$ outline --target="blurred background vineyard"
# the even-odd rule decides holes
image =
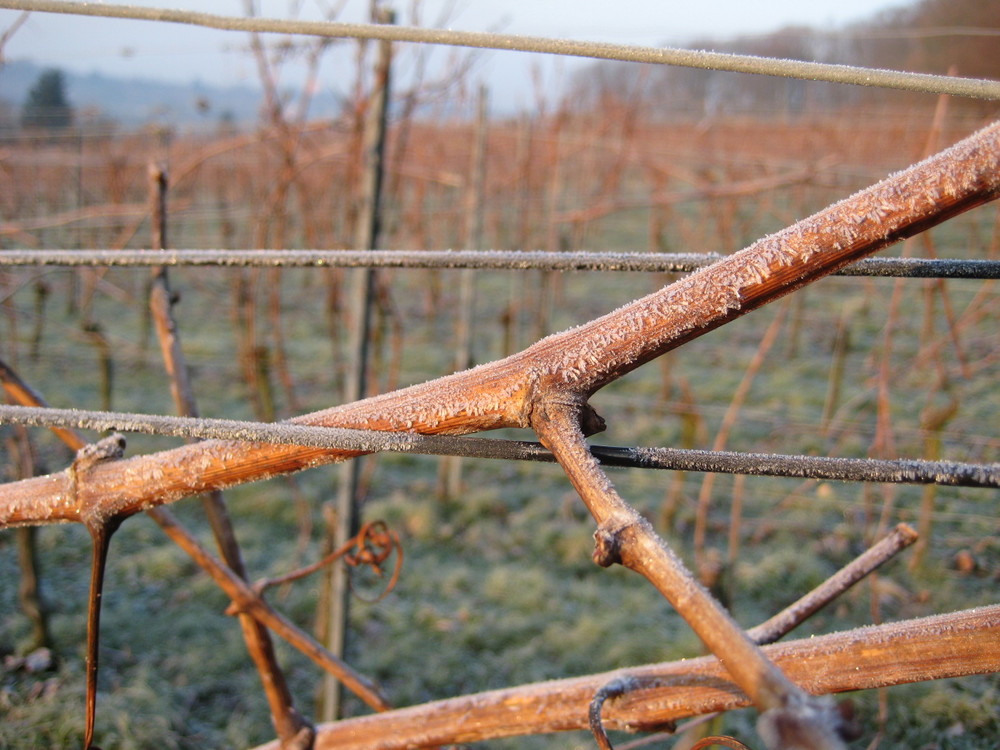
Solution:
[[[469,204],[477,132],[486,143],[478,247],[484,249],[730,253],[931,153],[997,118],[998,105],[828,84],[616,63],[592,63],[556,95],[539,85],[530,111],[491,111],[485,126],[476,123],[480,87],[461,57],[436,77],[413,77],[394,92],[387,152],[382,247],[411,250],[471,247]],[[1000,460],[997,328],[1000,304],[995,282],[833,278],[715,331],[612,385],[593,399],[610,428],[593,442],[823,455],[898,457],[994,462]],[[383,518],[402,534],[407,559],[397,591],[378,604],[355,604],[347,661],[376,678],[399,706],[486,689],[698,654],[701,645],[640,579],[590,563],[592,525],[558,467],[466,460],[457,493],[435,458],[381,456],[364,464],[364,518]],[[213,103],[209,91],[138,123],[75,104],[74,76],[62,76],[70,122],[25,121],[23,109],[36,78],[0,105],[0,248],[141,248],[150,246],[148,167],[161,164],[169,174],[168,245],[177,248],[346,248],[356,235],[363,121],[371,80],[360,64],[352,89],[329,118],[312,117],[309,86],[288,95],[266,78],[253,122]],[[921,527],[926,541],[806,625],[814,633],[992,603],[1000,580],[1000,537],[993,491],[885,486],[628,470],[612,474],[622,494],[649,516],[746,626],[758,623],[820,581],[899,520]],[[219,591],[146,518],[136,517],[114,539],[106,594],[100,720],[115,747],[242,747],[273,736],[262,693]],[[347,272],[341,269],[171,269],[179,327],[203,415],[272,421],[338,403],[346,372]],[[169,414],[174,409],[146,307],[148,270],[9,266],[0,271],[0,356],[56,406]],[[54,663],[34,672],[21,658],[37,644],[17,601],[18,564],[12,534],[0,535],[0,747],[78,745],[83,689],[82,643],[89,545],[81,528],[47,527],[37,531],[43,597],[49,609]],[[839,32],[794,28],[755,38],[695,41],[693,47],[1000,79],[1000,5],[969,0],[924,0]],[[472,359],[482,363],[518,350],[544,335],[592,318],[669,282],[667,274],[494,271],[476,273]],[[382,391],[445,374],[453,369],[459,272],[445,270],[379,270],[371,391]],[[867,745],[878,728],[883,747],[986,748],[1000,733],[1000,681],[993,675],[853,696]],[[318,556],[339,472],[320,469],[227,492],[251,576],[274,575]],[[988,205],[887,252],[945,258],[1000,258],[1000,212]],[[316,620],[316,587],[307,583],[280,590],[273,599],[306,628]],[[281,651],[296,698],[308,707],[318,676],[299,654]],[[58,471],[71,459],[52,437],[32,429],[29,442],[36,468]],[[26,450],[23,431],[3,426],[3,470],[14,480]],[[517,740],[517,747],[588,747],[588,735]],[[170,447],[172,439],[133,436],[129,453]],[[723,719],[725,731],[749,733],[753,717],[738,712]],[[694,544],[698,505],[709,510],[706,538]],[[197,527],[200,509],[186,501],[177,511]],[[8,93],[10,66],[0,68],[0,99]],[[273,75],[286,58],[272,54]],[[193,117],[170,119],[186,106]]]

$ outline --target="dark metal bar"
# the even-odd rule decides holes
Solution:
[[[930,461],[914,459],[884,460],[865,458],[849,458],[714,451],[683,450],[668,448],[628,448],[593,446],[593,453],[607,465],[644,468],[850,481],[1000,488],[1000,464],[978,464],[944,461]]]
[[[287,423],[268,424],[224,419],[186,418],[128,413],[85,411],[0,405],[0,422],[49,427],[70,427],[101,431],[112,430],[189,437],[246,440],[366,452],[388,451],[433,455],[457,455],[476,458],[554,462],[552,455],[537,442],[472,437],[438,436],[309,426]],[[592,446],[591,450],[605,466],[707,472],[843,481],[941,485],[980,488],[1000,488],[1000,463],[982,464],[911,459],[889,460],[636,447]]]
[[[370,252],[378,246],[383,226],[382,205],[392,66],[392,44],[382,39],[377,48],[372,89],[367,98],[362,140],[361,174],[355,231],[355,246]],[[377,270],[370,264],[352,271],[349,283],[347,363],[343,393],[346,403],[360,400],[367,391],[369,367],[373,348],[371,333],[374,322]],[[339,549],[359,532],[362,497],[360,484],[361,464],[360,460],[342,464],[335,502],[327,504],[325,510],[333,511],[334,522],[329,532],[329,541],[333,549]],[[348,624],[351,599],[349,572],[345,566],[331,566],[321,596],[326,606],[326,628],[322,636],[323,644],[337,657],[344,658],[349,636]],[[332,721],[342,718],[341,682],[331,674],[325,674],[320,687],[317,714],[321,721]],[[394,12],[371,1],[371,16],[381,24],[394,24]]]
[[[562,253],[526,250],[281,250],[255,249],[233,250],[211,249],[153,250],[93,250],[48,249],[44,250],[0,250],[0,266],[99,266],[132,267],[170,266],[347,267],[369,268],[462,269],[592,271],[667,272],[689,272],[719,261],[722,256],[715,254],[685,253],[595,252]],[[837,275],[852,276],[973,279],[1000,279],[1000,261],[986,260],[902,258],[881,257],[861,260],[839,271]]]

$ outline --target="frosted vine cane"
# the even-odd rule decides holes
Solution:
[[[757,728],[771,750],[841,750],[845,747],[838,736],[839,717],[830,698],[809,696],[785,676],[696,579],[673,551],[654,531],[651,524],[620,497],[585,444],[584,431],[595,419],[573,402],[554,401],[537,406],[533,424],[541,439],[554,454],[598,524],[594,560],[603,567],[618,563],[645,576],[684,618],[709,649],[726,667],[735,682],[749,697],[761,713]]]

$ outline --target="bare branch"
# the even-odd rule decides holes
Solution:
[[[713,657],[701,657],[580,677],[513,687],[429,703],[372,716],[351,718],[317,727],[316,750],[366,750],[376,746],[384,750],[446,745],[504,737],[588,729],[588,708],[596,692],[619,677],[633,677],[652,687],[632,692],[604,705],[603,722],[607,729],[654,732],[665,724],[692,716],[744,707],[751,701],[729,681],[725,667]],[[793,681],[812,694],[824,694],[897,685],[917,681],[1000,672],[1000,651],[995,647],[1000,634],[1000,604],[960,612],[806,638],[764,647],[765,654]],[[278,743],[267,743],[256,750],[278,750]]]
[[[581,410],[581,404],[547,401],[535,406],[532,423],[541,440],[553,452],[598,524],[594,560],[604,568],[616,562],[641,574],[651,582],[688,623],[713,654],[724,664],[735,682],[750,698],[761,714],[758,726],[771,749],[833,750],[844,747],[836,733],[837,715],[829,701],[808,695],[786,677],[700,583],[671,548],[656,534],[651,525],[620,497],[586,446],[580,423],[594,422],[594,417]]]
[[[904,549],[914,543],[918,538],[916,532],[907,524],[900,524],[876,544],[803,597],[763,623],[747,631],[747,635],[757,644],[767,644],[777,641],[814,613]]]
[[[151,515],[164,531],[202,567],[234,602],[239,612],[249,615],[272,630],[315,662],[323,669],[332,674],[369,706],[379,711],[386,711],[390,706],[376,685],[327,650],[310,636],[268,605],[253,589],[249,584],[210,553],[163,508],[157,508]]]

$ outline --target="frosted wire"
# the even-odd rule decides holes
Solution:
[[[101,431],[115,430],[192,438],[211,438],[370,452],[385,451],[437,455],[459,455],[468,457],[553,462],[553,456],[537,442],[450,436],[438,436],[276,423],[267,424],[245,421],[0,405],[0,422],[47,427],[65,427]],[[664,448],[633,448],[592,445],[592,451],[606,466],[728,473],[852,481],[923,484],[989,488],[1000,488],[1000,465],[918,460],[881,460],[687,450]]]
[[[1000,99],[1000,81],[954,77],[823,63],[694,50],[615,44],[577,40],[445,29],[431,29],[392,25],[362,24],[226,16],[190,11],[122,5],[34,0],[0,0],[0,8],[178,23],[226,30],[265,33],[301,34],[332,38],[382,39],[391,41],[541,53],[765,75],[985,99]]]
[[[128,267],[189,266],[338,267],[422,268],[516,270],[534,269],[568,271],[689,272],[712,264],[722,258],[719,254],[622,252],[579,252],[565,253],[511,250],[349,250],[193,249],[157,250],[49,249],[33,250],[11,249],[0,252],[0,266],[105,266]],[[932,278],[1000,279],[1000,262],[985,259],[867,258],[838,271],[835,275]]]

